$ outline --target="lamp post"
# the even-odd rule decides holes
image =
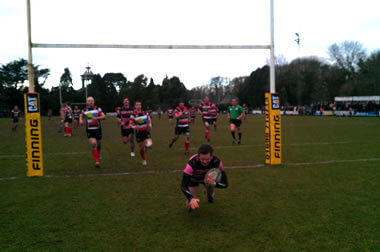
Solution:
[[[94,75],[90,69],[89,65],[88,67],[87,65],[86,70],[82,76],[81,74],[82,84],[82,88],[85,88],[85,95],[86,101],[87,103],[87,98],[88,96],[87,91],[87,87],[90,81],[92,81],[92,79]]]

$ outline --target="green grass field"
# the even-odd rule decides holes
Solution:
[[[168,144],[174,130],[165,117],[160,121],[154,118],[153,147],[147,154],[148,166],[143,168],[137,149],[135,158],[129,157],[129,145],[122,144],[115,117],[108,117],[103,124],[103,153],[102,168],[96,169],[83,128],[74,129],[74,137],[64,138],[62,134],[58,134],[58,117],[50,121],[43,117],[44,177],[26,177],[24,128],[22,119],[17,133],[11,132],[11,119],[0,119],[1,152],[0,157],[0,250],[190,250],[221,250],[248,251],[278,250],[291,251],[307,250],[380,251],[380,118],[286,117],[282,117],[283,149],[283,166],[264,166],[264,117],[251,115],[243,126],[243,144],[232,146],[226,115],[219,117],[217,132],[211,131],[211,142],[215,149],[215,154],[223,160],[231,187],[224,190],[216,190],[215,204],[209,204],[205,196],[200,194],[200,209],[190,213],[185,209],[185,198],[180,190],[182,171],[188,159],[184,154],[184,141],[183,137],[169,150]],[[196,123],[191,129],[191,152],[195,153],[197,146],[205,141],[201,123],[198,116]]]

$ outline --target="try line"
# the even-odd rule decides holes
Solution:
[[[321,142],[319,143],[301,143],[287,144],[283,144],[283,146],[294,146],[313,145],[320,145],[341,144],[346,144],[350,142]],[[260,147],[261,147],[265,144],[255,144],[251,145],[235,145],[217,146],[213,146],[214,149],[218,149],[237,148]],[[62,152],[48,153],[44,153],[44,156],[49,156],[74,155],[78,155],[87,154],[91,153],[88,151],[84,151],[86,152]],[[2,154],[1,156],[0,154],[0,158],[21,158],[19,157],[25,158],[27,154],[16,154],[12,155]],[[191,147],[188,149],[196,149],[195,147]]]
[[[44,178],[67,178],[90,177],[103,177],[118,176],[141,175],[164,174],[176,173],[183,172],[183,169],[177,169],[175,170],[164,170],[158,171],[154,170],[144,171],[122,172],[116,173],[99,173],[89,174],[67,175],[45,175]],[[380,158],[367,158],[363,159],[339,160],[329,160],[325,161],[309,162],[291,163],[283,164],[282,166],[290,166],[313,165],[321,165],[335,163],[350,163],[361,162],[376,161],[380,161]],[[225,166],[226,170],[234,169],[251,169],[260,168],[265,166],[265,164],[256,164],[252,165]],[[14,176],[12,177],[4,177],[0,178],[0,181],[13,180],[24,178],[28,177],[20,177]]]

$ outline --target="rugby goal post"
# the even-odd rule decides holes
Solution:
[[[266,106],[265,123],[266,155],[265,159],[267,164],[281,164],[281,129],[279,105],[279,99],[275,92],[275,75],[274,52],[274,0],[270,0],[270,45],[134,45],[112,44],[61,44],[39,43],[32,43],[31,34],[31,21],[30,0],[26,0],[27,4],[27,21],[28,43],[28,69],[29,91],[25,95],[25,113],[27,166],[27,176],[43,176],[43,159],[41,131],[39,94],[35,92],[34,83],[33,61],[32,48],[103,48],[126,49],[201,49],[209,50],[216,49],[231,49],[235,50],[244,49],[269,49],[270,53],[270,92],[265,95]]]

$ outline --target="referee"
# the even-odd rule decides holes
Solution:
[[[244,110],[241,106],[237,104],[237,102],[236,98],[233,98],[231,104],[232,102],[232,105],[228,107],[228,117],[230,121],[230,128],[231,134],[233,139],[232,144],[235,144],[236,140],[235,132],[236,128],[238,133],[239,138],[238,143],[239,145],[241,142],[241,137],[242,135],[240,127],[242,122],[241,119],[245,115]]]

